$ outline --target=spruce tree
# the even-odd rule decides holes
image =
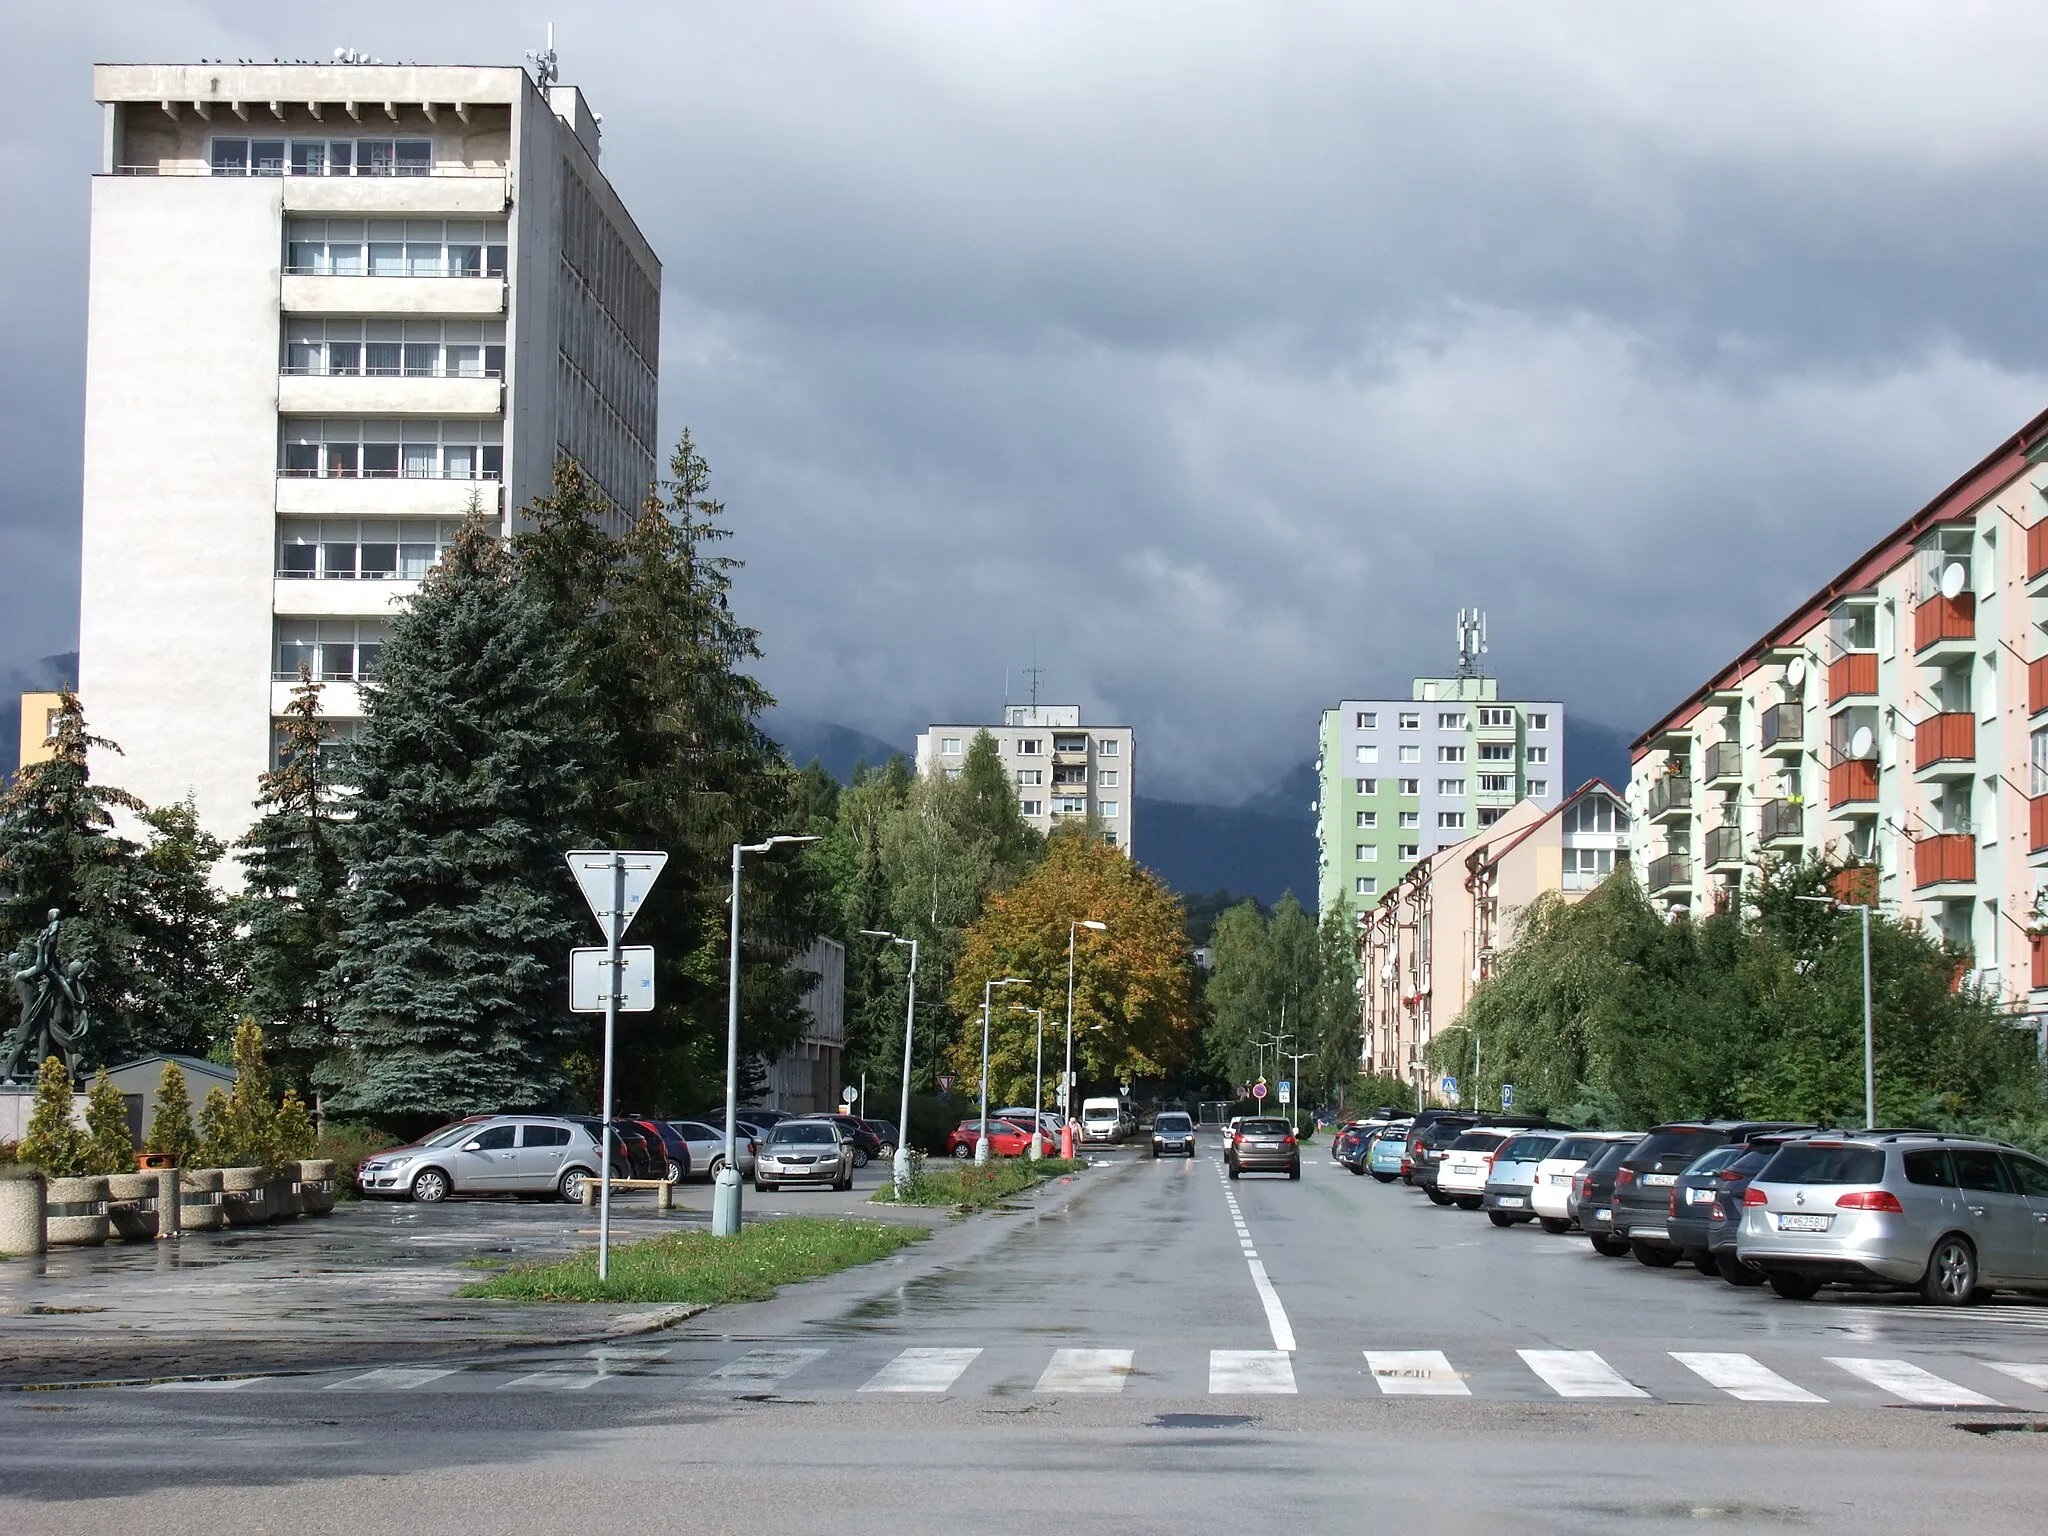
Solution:
[[[19,1149],[20,1162],[37,1167],[50,1178],[74,1177],[88,1172],[92,1144],[86,1131],[74,1120],[74,1083],[61,1062],[54,1056],[45,1059],[38,1071],[33,1109]]]
[[[561,1063],[577,1032],[566,998],[567,949],[589,933],[564,862],[589,761],[605,744],[583,733],[571,656],[491,526],[472,517],[391,630],[374,684],[366,689],[364,725],[348,756],[350,818],[346,843],[354,882],[343,897],[338,971],[340,1052],[314,1073],[336,1106],[395,1126],[474,1111],[546,1106],[562,1095]]]
[[[960,804],[958,813],[969,836],[987,842],[999,885],[1008,885],[1022,876],[1042,854],[1044,838],[1024,820],[1016,789],[1001,761],[1000,750],[992,734],[984,728],[972,738],[959,776]]]
[[[88,1142],[86,1158],[88,1172],[99,1174],[129,1173],[136,1170],[135,1148],[127,1117],[124,1097],[109,1079],[106,1070],[102,1066],[88,1092],[86,1123]]]
[[[342,845],[345,829],[330,768],[331,746],[322,743],[320,724],[322,686],[303,670],[279,728],[277,766],[260,776],[256,821],[236,846],[246,888],[233,909],[243,934],[244,1008],[264,1023],[272,1055],[288,1083],[302,1087],[335,1046],[333,977],[341,935],[341,901],[348,873]]]
[[[143,1149],[154,1154],[169,1156],[180,1167],[192,1166],[197,1156],[199,1139],[194,1125],[188,1087],[182,1070],[173,1062],[166,1062],[157,1091],[155,1106]]]
[[[105,987],[92,1000],[96,1031],[99,1017],[110,1014],[121,1028],[100,1039],[100,1059],[120,1060],[144,1050],[201,1054],[230,1025],[236,981],[229,901],[213,883],[212,872],[226,854],[225,844],[201,828],[191,798],[140,813],[150,838],[134,860],[132,879],[124,882],[123,925],[130,938],[129,963],[121,970],[128,989],[125,996],[110,995]]]

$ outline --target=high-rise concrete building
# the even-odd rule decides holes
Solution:
[[[478,511],[506,532],[564,454],[576,458],[626,517],[654,475],[660,265],[599,166],[599,122],[575,87],[538,83],[521,68],[202,63],[98,66],[93,87],[104,112],[103,157],[92,185],[84,468],[80,691],[93,729],[124,748],[118,781],[154,804],[193,794],[203,826],[229,837],[245,828],[279,715],[302,665],[327,684],[323,706],[345,734],[388,627],[467,513]]]
[[[1106,842],[1132,852],[1134,739],[1131,727],[1084,725],[1077,706],[1007,706],[1001,724],[934,724],[916,739],[916,771],[957,777],[976,732],[987,730],[995,740],[1005,769],[1017,791],[1026,822],[1044,833],[1064,819],[1094,820]]]

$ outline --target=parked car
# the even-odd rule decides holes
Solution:
[[[1998,1289],[2048,1290],[2048,1249],[2037,1235],[2048,1225],[2048,1162],[2001,1142],[1918,1131],[1810,1135],[1779,1147],[1745,1192],[1738,1250],[1740,1261],[1758,1267],[1779,1296],[1805,1300],[1829,1282],[1916,1289],[1929,1303],[1959,1307]]]
[[[1616,1173],[1612,1211],[1612,1235],[1626,1240],[1635,1258],[1651,1267],[1670,1267],[1681,1254],[1669,1235],[1671,1192],[1681,1174],[1701,1156],[1716,1147],[1741,1142],[1753,1134],[1803,1128],[1785,1122],[1711,1121],[1671,1123],[1654,1128],[1631,1151]]]
[[[1301,1178],[1300,1148],[1289,1121],[1283,1118],[1253,1116],[1242,1119],[1227,1146],[1225,1156],[1228,1177],[1234,1181],[1247,1172],[1285,1172],[1291,1180]]]
[[[1196,1156],[1196,1128],[1192,1117],[1181,1111],[1161,1111],[1155,1116],[1151,1136],[1151,1154],[1155,1159],[1168,1154],[1183,1156],[1190,1161]]]
[[[691,1169],[691,1154],[686,1140],[665,1121],[646,1116],[632,1115],[621,1117],[653,1136],[661,1143],[661,1154],[665,1166],[655,1177],[666,1177],[669,1182],[679,1182],[688,1177]]]
[[[1685,1259],[1703,1274],[1718,1275],[1719,1271],[1711,1249],[1710,1216],[1721,1208],[1721,1194],[1736,1165],[1748,1149],[1746,1142],[1713,1147],[1687,1167],[1670,1190],[1666,1230],[1671,1243]]]
[[[1371,1138],[1364,1162],[1365,1171],[1380,1183],[1392,1182],[1406,1171],[1409,1157],[1409,1138],[1412,1121],[1401,1121],[1388,1125]]]
[[[565,1200],[581,1201],[584,1181],[598,1177],[600,1153],[594,1122],[561,1117],[519,1115],[471,1117],[442,1127],[415,1142],[375,1154],[357,1167],[357,1188],[367,1196],[409,1198],[422,1203],[436,1203],[453,1194],[555,1193]]]
[[[1614,1188],[1623,1163],[1640,1143],[1640,1136],[1608,1142],[1592,1153],[1574,1178],[1574,1187],[1568,1202],[1567,1214],[1587,1235],[1594,1250],[1603,1256],[1620,1257],[1630,1254],[1629,1243],[1612,1232]]]
[[[992,1156],[1019,1157],[1028,1153],[1032,1137],[1029,1127],[992,1118],[987,1123],[987,1136]],[[975,1155],[976,1145],[982,1134],[982,1122],[974,1119],[962,1120],[948,1135],[943,1150],[956,1159],[970,1159]],[[1048,1136],[1040,1136],[1042,1155],[1053,1155],[1055,1145]]]
[[[822,1113],[800,1118],[829,1121],[837,1126],[852,1148],[855,1168],[864,1167],[873,1159],[881,1155],[881,1142],[865,1121],[859,1117],[843,1113]]]
[[[1437,1166],[1434,1193],[1441,1197],[1439,1203],[1455,1202],[1463,1210],[1479,1210],[1494,1154],[1517,1134],[1515,1129],[1490,1126],[1476,1126],[1466,1130],[1448,1145]]]
[[[1423,1190],[1435,1203],[1448,1204],[1451,1198],[1438,1192],[1436,1185],[1439,1166],[1449,1145],[1478,1121],[1475,1115],[1438,1111],[1424,1111],[1418,1114],[1408,1139],[1406,1179],[1412,1186]]]
[[[1781,1145],[1812,1133],[1792,1132],[1755,1136],[1742,1146],[1735,1161],[1717,1173],[1718,1193],[1704,1215],[1707,1245],[1717,1271],[1726,1282],[1741,1288],[1765,1284],[1764,1272],[1754,1266],[1742,1263],[1737,1252],[1745,1195],[1756,1174],[1769,1162]]]
[[[897,1128],[892,1122],[866,1117],[863,1122],[876,1139],[879,1147],[876,1157],[884,1159],[893,1157],[900,1137]]]
[[[755,1182],[758,1191],[773,1191],[786,1184],[822,1184],[837,1191],[851,1190],[853,1181],[853,1145],[831,1118],[796,1118],[785,1120],[770,1129],[758,1152]]]
[[[1590,1157],[1610,1143],[1624,1140],[1631,1145],[1640,1138],[1639,1133],[1587,1132],[1565,1134],[1537,1166],[1531,1187],[1531,1206],[1545,1231],[1559,1236],[1575,1225],[1570,1203],[1577,1176]]]
[[[1540,1165],[1565,1140],[1565,1133],[1538,1131],[1513,1136],[1499,1146],[1490,1159],[1479,1208],[1486,1213],[1493,1224],[1504,1228],[1536,1220],[1533,1198],[1535,1182]]]
[[[1033,1121],[1033,1110],[1028,1106],[1011,1106],[990,1111],[991,1118],[998,1118],[1028,1127]],[[1040,1109],[1037,1113],[1039,1129],[1057,1140],[1065,1118],[1050,1107]]]
[[[613,1178],[658,1179],[665,1176],[666,1152],[660,1140],[647,1130],[628,1120],[616,1119],[611,1123],[612,1173]],[[578,1116],[573,1118],[588,1129],[593,1140],[597,1138],[600,1121],[594,1117]]]
[[[1350,1121],[1337,1130],[1330,1140],[1330,1160],[1333,1165],[1347,1167],[1355,1174],[1362,1176],[1364,1172],[1364,1158],[1370,1138],[1380,1127],[1379,1123],[1366,1120]]]
[[[741,1105],[738,1109],[735,1118],[738,1122],[753,1126],[763,1133],[781,1121],[794,1117],[790,1112]],[[719,1105],[695,1118],[717,1129],[723,1130],[725,1117],[723,1106]]]
[[[683,1138],[691,1152],[691,1168],[709,1182],[724,1164],[725,1138],[723,1130],[700,1121],[672,1121],[668,1124]],[[738,1172],[743,1180],[753,1177],[760,1132],[736,1119],[735,1149]]]

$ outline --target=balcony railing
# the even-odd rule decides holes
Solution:
[[[2028,663],[2029,708],[2032,715],[2048,711],[2048,656]]]
[[[1878,899],[1878,871],[1873,865],[1864,864],[1851,866],[1837,871],[1832,880],[1832,890],[1837,902],[1847,905],[1862,905],[1875,906]]]
[[[2027,558],[2028,580],[2032,581],[2048,573],[2048,518],[2027,528]]]
[[[1742,765],[1740,745],[1733,742],[1723,742],[1709,748],[1705,760],[1705,782],[1709,785],[1728,779],[1740,779]]]
[[[1800,839],[1803,835],[1804,804],[1786,799],[1778,799],[1766,803],[1762,810],[1761,827],[1762,840],[1766,843]]]
[[[2048,851],[2048,793],[2032,797],[2029,801],[2029,812],[2030,852],[2036,853]]]
[[[1941,595],[1936,595],[1919,604],[1914,613],[1915,652],[1922,652],[1944,641],[1974,639],[1975,594],[1963,593],[1953,600]]]
[[[1651,861],[1647,873],[1647,889],[1652,895],[1674,889],[1689,889],[1691,881],[1689,856],[1681,854],[1668,854]]]
[[[1689,813],[1693,803],[1693,784],[1689,778],[1668,776],[1656,781],[1652,786],[1649,798],[1649,814],[1653,819],[1674,813]]]
[[[1921,838],[1914,848],[1915,883],[1917,889],[1942,883],[1974,882],[1976,842],[1974,835],[1967,833],[1944,833]]]
[[[1740,827],[1733,825],[1723,825],[1711,829],[1707,832],[1704,845],[1706,866],[1711,869],[1742,862]]]
[[[1878,766],[1874,760],[1847,759],[1833,764],[1829,771],[1829,801],[1831,808],[1853,803],[1874,803],[1878,797]]]
[[[1878,655],[1874,652],[1852,652],[1837,657],[1828,668],[1828,700],[1831,705],[1845,699],[1875,695],[1878,690]]]
[[[1781,746],[1797,746],[1803,741],[1803,712],[1799,706],[1791,703],[1781,703],[1764,712],[1762,719],[1762,738],[1765,752]]]
[[[1916,770],[1923,771],[1945,762],[1967,763],[1975,760],[1974,715],[1966,712],[1949,712],[1931,716],[1915,728]]]
[[[2030,988],[2036,991],[2048,989],[2048,935],[2029,935],[2031,969]]]

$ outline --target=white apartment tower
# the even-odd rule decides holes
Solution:
[[[1132,852],[1134,739],[1131,727],[1083,725],[1078,706],[1015,705],[1006,707],[1001,725],[934,724],[916,739],[916,769],[921,774],[959,775],[976,732],[987,730],[995,740],[1004,767],[1017,791],[1024,820],[1043,833],[1067,818],[1094,822],[1106,842]]]
[[[510,532],[517,510],[547,489],[558,454],[575,457],[625,516],[636,509],[654,473],[660,265],[599,167],[599,123],[575,87],[537,84],[522,68],[204,63],[98,66],[93,83],[105,116],[101,165],[93,180],[84,461],[80,690],[92,727],[124,748],[118,781],[154,804],[193,794],[203,826],[229,838],[245,829],[278,716],[303,663],[327,684],[323,706],[346,733],[389,622],[473,507]]]

